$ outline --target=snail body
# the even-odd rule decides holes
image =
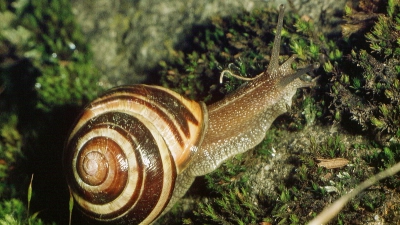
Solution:
[[[209,106],[187,99],[172,91],[158,86],[140,85],[123,86],[111,89],[87,106],[76,123],[68,139],[64,153],[64,166],[69,187],[79,209],[90,218],[104,222],[139,224],[148,224],[154,221],[184,195],[196,177],[209,173],[218,168],[223,161],[239,153],[245,152],[260,143],[275,118],[287,111],[287,107],[291,105],[292,98],[298,88],[311,86],[315,81],[307,82],[300,80],[299,76],[313,70],[313,65],[295,72],[290,66],[297,56],[292,56],[280,66],[278,62],[284,6],[281,6],[270,64],[266,70],[222,100]]]

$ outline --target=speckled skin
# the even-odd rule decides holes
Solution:
[[[296,72],[291,67],[292,62],[296,59],[295,54],[280,66],[278,62],[284,6],[281,4],[277,28],[271,57],[271,61],[266,71],[260,74],[233,93],[217,103],[208,106],[208,113],[209,123],[207,132],[196,156],[187,169],[182,174],[178,176],[174,193],[168,208],[172,206],[176,200],[183,196],[192,183],[195,177],[207,174],[219,167],[225,160],[239,153],[242,153],[254,147],[262,141],[267,131],[275,119],[280,115],[286,112],[288,107],[292,105],[292,98],[298,88],[312,86],[314,82],[304,82],[298,77],[310,71],[318,65],[311,66]]]

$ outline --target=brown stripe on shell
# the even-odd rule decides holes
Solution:
[[[177,119],[175,118],[171,118],[161,110],[153,104],[151,102],[147,102],[134,96],[130,95],[125,95],[121,94],[110,97],[103,99],[95,104],[91,105],[95,106],[98,104],[105,104],[109,102],[117,100],[124,101],[134,101],[140,104],[145,106],[149,109],[150,109],[157,114],[159,118],[160,118],[167,124],[168,124],[174,137],[181,147],[185,144],[176,126],[174,126],[172,119]]]
[[[131,98],[131,100],[138,100],[133,95],[141,96],[149,100],[149,103],[145,106],[151,106],[151,109],[156,111],[165,121],[166,119],[165,114],[161,114],[159,110],[153,106],[157,105],[160,106],[169,113],[173,117],[167,119],[171,120],[175,120],[179,127],[183,132],[186,137],[190,137],[188,122],[189,121],[195,125],[199,125],[199,122],[190,110],[182,103],[181,99],[179,99],[175,96],[170,94],[162,89],[155,88],[150,86],[138,85],[133,86],[125,86],[119,87],[112,89],[101,97],[98,101],[92,103],[92,107],[114,99],[114,97]],[[169,125],[171,122],[166,121]]]
[[[140,181],[137,186],[143,185],[143,191],[139,200],[139,204],[133,202],[135,197],[127,202],[122,208],[112,213],[99,215],[84,209],[85,213],[92,217],[107,221],[108,220],[112,221],[116,218],[121,221],[129,217],[129,221],[135,221],[139,222],[146,219],[147,215],[151,212],[159,200],[163,183],[163,179],[157,176],[163,176],[163,165],[155,142],[152,138],[150,131],[147,130],[146,126],[137,119],[128,114],[114,112],[107,113],[91,119],[76,133],[75,137],[71,138],[67,148],[68,152],[66,160],[71,162],[72,153],[71,149],[75,146],[79,136],[98,126],[104,127],[105,126],[113,129],[117,128],[118,132],[128,138],[133,145],[140,146],[140,148],[134,148],[137,156],[139,156],[140,161],[144,160],[150,163],[144,168],[143,182]],[[176,178],[176,168],[172,166],[172,186],[169,187],[169,195],[166,201],[162,207],[158,207],[157,217],[166,206],[171,196],[174,186],[174,182]],[[72,192],[77,190],[77,184],[73,182],[73,174],[70,169],[67,173]],[[170,166],[174,164],[172,157],[168,150]],[[93,201],[97,204],[102,201],[97,200]],[[132,205],[139,206],[131,209]],[[76,191],[81,194],[83,191]],[[135,195],[139,195],[139,190]],[[99,123],[104,125],[96,125]],[[127,209],[130,212],[126,213]],[[142,141],[142,143],[136,143]],[[154,218],[149,219],[153,220]]]

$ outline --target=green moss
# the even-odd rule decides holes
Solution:
[[[199,210],[194,214],[203,218],[200,222],[203,224],[215,223],[220,224],[256,224],[262,214],[261,210],[256,206],[252,202],[246,190],[236,188],[224,193],[220,198],[214,199],[207,203],[200,203]]]
[[[377,169],[377,171],[382,171],[389,168],[395,164],[400,161],[400,145],[398,144],[391,144],[390,146],[374,151],[371,155],[367,155],[365,158],[366,161],[370,163],[370,165]],[[391,186],[389,187],[395,188],[400,187],[400,182],[398,179],[398,175],[392,177],[385,180],[386,185]]]
[[[400,74],[397,68],[400,49],[397,37],[398,30],[400,26],[400,7],[398,1],[388,1],[386,11],[383,11],[372,26],[370,31],[360,29],[353,35],[358,37],[353,44],[350,36],[349,41],[352,45],[351,53],[347,59],[338,70],[334,70],[330,65],[324,65],[325,70],[333,73],[332,80],[337,80],[331,87],[331,96],[333,97],[331,105],[331,112],[337,112],[342,117],[332,116],[340,121],[344,127],[348,126],[353,130],[357,129],[365,132],[369,135],[375,137],[375,141],[385,145],[389,145],[389,140],[395,135],[400,125],[400,110],[398,102],[400,95],[398,86],[399,82]],[[357,10],[367,11],[384,9],[384,7],[376,7],[374,3],[369,2],[361,5],[359,9],[347,9],[347,18],[351,24],[356,16],[363,13]],[[331,53],[328,58],[333,58],[335,54]],[[360,36],[365,38],[365,42],[360,40]]]
[[[30,214],[29,209],[32,191],[32,179],[28,189],[28,207],[21,201],[15,198],[4,200],[0,203],[0,225],[18,225],[22,224],[37,225],[43,225],[45,224],[38,216],[40,212],[35,212],[37,213]],[[33,175],[32,178],[33,180]],[[51,223],[54,224],[56,223]]]
[[[37,218],[38,214],[39,213],[36,213],[28,217],[27,216],[26,208],[24,204],[19,200],[15,199],[9,199],[11,200],[2,201],[0,204],[0,224],[3,225],[19,225],[23,224],[36,225],[42,225],[46,224],[41,219]]]

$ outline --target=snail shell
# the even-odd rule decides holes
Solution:
[[[277,28],[270,63],[267,69],[224,99],[209,106],[189,100],[170,90],[155,86],[137,85],[120,87],[112,89],[91,103],[84,111],[72,130],[64,152],[64,166],[70,190],[80,210],[85,214],[98,221],[135,224],[149,224],[171,208],[176,201],[182,197],[191,185],[195,177],[211,172],[227,159],[252,148],[261,142],[272,123],[278,116],[285,112],[292,102],[292,98],[298,88],[315,85],[315,79],[310,82],[303,81],[298,77],[320,66],[316,64],[294,72],[291,66],[297,56],[291,57],[279,66],[279,54],[284,6],[281,4]]]
[[[183,98],[176,93],[161,87],[141,85],[133,85],[111,89],[101,97],[95,100],[85,109],[70,135],[66,149],[65,162],[73,164],[67,167],[67,176],[70,189],[81,210],[89,216],[103,221],[118,220],[133,223],[149,223],[163,211],[170,199],[174,188],[177,174],[184,170],[195,154],[205,132],[207,117],[205,105]]]

